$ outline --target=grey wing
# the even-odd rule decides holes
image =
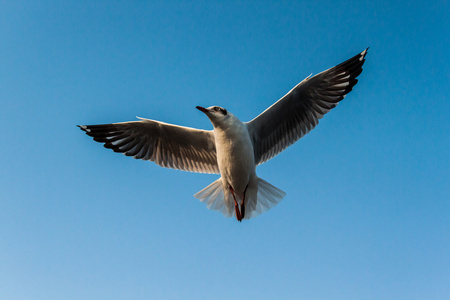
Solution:
[[[219,173],[217,162],[214,137],[212,131],[201,130],[169,124],[152,120],[140,118],[140,121],[118,123],[98,125],[84,125],[78,126],[96,141],[104,144],[104,147],[112,149],[114,151],[139,159],[152,161],[163,167],[176,169],[193,172],[206,173]]]
[[[317,125],[319,120],[350,92],[357,81],[356,77],[362,72],[362,68],[368,48],[363,52],[336,66],[311,77],[305,79],[279,100],[254,119],[247,123],[248,129],[254,145],[255,163],[261,164],[270,159],[298,140],[305,135]]]

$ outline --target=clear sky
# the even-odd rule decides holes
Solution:
[[[249,299],[450,299],[450,147],[448,114],[450,110],[450,6],[448,1],[202,1],[12,1],[0,1],[0,122],[2,130],[0,166],[0,299]],[[106,150],[74,125],[132,121],[137,116],[211,130],[211,123],[195,106],[222,105],[244,121],[252,119],[308,75],[328,69],[371,46],[358,84],[339,106],[324,117],[317,128],[275,158],[256,169],[259,176],[288,193],[278,206],[254,219],[240,223],[208,209],[192,196],[218,177],[161,168],[154,163],[137,160]]]

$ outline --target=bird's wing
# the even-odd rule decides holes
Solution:
[[[363,52],[336,66],[320,73],[312,77],[308,77],[301,82],[283,97],[254,119],[247,123],[248,129],[254,145],[255,161],[257,164],[261,164],[270,159],[301,138],[317,125],[319,119],[338,104],[353,87],[357,82],[356,77],[362,72],[362,68],[368,48]]]
[[[118,123],[98,125],[84,125],[78,126],[88,135],[94,138],[96,142],[104,143],[104,147],[109,148],[113,150],[138,159],[153,161],[163,167],[172,168],[187,171],[205,173],[219,173],[216,155],[215,141],[212,131],[200,130],[192,128],[178,126],[152,120],[140,118],[140,121]]]

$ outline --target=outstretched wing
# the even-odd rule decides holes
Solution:
[[[114,151],[139,159],[153,161],[163,167],[176,169],[193,172],[208,173],[219,173],[217,162],[214,137],[212,131],[201,130],[169,124],[152,120],[140,118],[140,121],[118,123],[98,125],[84,125],[78,126],[88,135],[94,138],[96,142],[104,143],[104,147],[112,149]]]
[[[350,92],[357,81],[356,77],[362,72],[362,66],[364,63],[368,48],[366,50],[346,61],[332,68],[322,72],[312,77],[308,77],[301,82],[283,97],[254,119],[247,123],[248,128],[254,145],[255,161],[257,164],[261,164],[270,159],[301,138],[316,126],[319,120]]]

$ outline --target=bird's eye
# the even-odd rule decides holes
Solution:
[[[214,109],[213,110],[217,112],[221,112],[223,115],[227,115],[227,110],[221,107],[216,106],[212,108]]]

